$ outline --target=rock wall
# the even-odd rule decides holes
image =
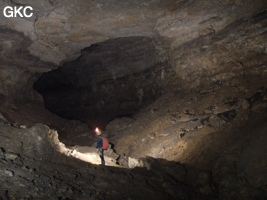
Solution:
[[[35,106],[43,107],[43,101],[41,96],[37,92],[32,89],[32,85],[40,75],[42,73],[54,67],[54,65],[42,62],[39,58],[31,55],[27,49],[27,47],[32,43],[29,39],[24,37],[23,34],[13,30],[2,27],[0,29],[1,40],[0,41],[1,48],[0,59],[1,59],[0,66],[0,109],[3,114],[13,123],[20,121],[24,117],[19,117],[19,113],[22,108],[26,108],[28,105]]]
[[[218,90],[202,93],[198,92],[178,93],[172,93],[158,99],[157,101],[143,109],[131,118],[116,118],[106,126],[106,132],[117,153],[122,155],[118,162],[125,166],[125,157],[130,157],[129,162],[131,166],[143,166],[149,168],[149,163],[144,162],[142,158],[148,156],[158,159],[164,159],[181,163],[184,165],[187,173],[185,180],[186,183],[192,185],[196,190],[206,194],[219,194],[220,198],[225,199],[243,199],[264,198],[266,194],[265,184],[266,180],[265,176],[267,163],[261,158],[266,157],[266,138],[266,112],[267,106],[266,89],[261,88],[245,93],[237,88],[227,87],[221,86]]]
[[[5,18],[2,12],[0,17],[2,44],[1,59],[1,100],[3,107],[8,107],[7,104],[13,105],[13,110],[19,110],[13,101],[21,102],[22,105],[31,101],[33,105],[42,103],[40,96],[32,90],[32,84],[42,73],[56,68],[55,64],[63,66],[64,62],[76,59],[81,54],[81,50],[94,44],[99,44],[104,41],[116,41],[127,49],[127,45],[123,46],[123,39],[115,39],[122,37],[127,38],[124,42],[131,38],[143,37],[152,40],[151,44],[155,50],[153,54],[159,60],[144,64],[145,59],[151,58],[149,54],[143,52],[144,56],[132,55],[136,59],[143,60],[140,64],[136,61],[128,59],[124,62],[136,62],[130,67],[138,71],[140,66],[163,63],[170,61],[168,65],[174,67],[177,77],[172,86],[187,89],[207,86],[214,84],[238,85],[238,82],[249,82],[254,85],[253,79],[264,81],[265,72],[264,67],[266,50],[264,29],[266,16],[266,1],[260,1],[255,2],[249,0],[239,1],[190,1],[186,0],[180,1],[151,1],[146,3],[142,2],[122,1],[112,1],[90,2],[82,0],[74,1],[34,1],[6,0],[0,3],[1,11],[6,6],[16,6],[27,5],[33,7],[33,18]],[[155,92],[154,85],[162,85],[162,79],[156,78],[153,73],[157,76],[170,78],[167,71],[148,72],[142,79],[149,79],[153,83],[146,89],[139,86],[124,87],[120,95],[132,106],[129,111],[123,112],[111,110],[117,114],[131,113],[132,108],[136,108],[136,102],[143,100],[142,95]],[[110,82],[105,83],[119,90],[123,83],[116,84],[113,80],[119,75],[100,67],[101,73],[107,72],[112,75]],[[123,57],[127,51],[121,49],[117,53],[121,52],[122,56],[115,59],[115,56],[110,54],[114,59],[105,60],[106,64],[112,63],[116,68],[116,73],[121,72],[115,60]],[[106,91],[97,98],[96,104],[101,109],[107,101],[102,98]],[[66,105],[75,107],[75,110],[79,110],[76,100],[69,97],[69,101]],[[134,95],[134,99],[127,99],[124,90]],[[136,52],[145,46],[136,43]],[[134,82],[138,83],[141,77],[126,77],[132,78]],[[78,111],[76,113],[72,111],[73,116],[84,115]],[[61,108],[58,114],[67,116]],[[161,94],[159,86],[156,93]],[[46,105],[54,109],[55,105]],[[110,90],[106,85],[104,90]],[[91,99],[90,95],[84,99]],[[103,55],[106,59],[108,53]],[[144,84],[140,80],[140,85]]]
[[[180,84],[186,88],[184,89],[201,88],[207,88],[205,89],[222,85],[236,87],[242,86],[249,87],[249,85],[265,85],[266,75],[266,34],[265,30],[267,13],[266,10],[245,18],[240,19],[228,25],[222,30],[209,33],[194,40],[188,43],[178,46],[174,42],[171,52],[171,62],[180,80]]]

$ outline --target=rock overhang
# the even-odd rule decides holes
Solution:
[[[33,8],[33,17],[29,18],[6,18],[1,16],[0,23],[4,26],[21,32],[32,40],[32,44],[28,48],[31,54],[40,58],[44,61],[53,63],[58,65],[68,61],[76,59],[80,54],[80,50],[95,44],[107,40],[122,37],[140,36],[157,38],[162,37],[173,40],[172,47],[182,44],[198,37],[220,31],[232,22],[258,12],[262,10],[266,5],[263,0],[256,3],[236,1],[187,1],[189,0],[177,1],[172,0],[164,1],[152,1],[148,2],[138,1],[107,1],[89,2],[84,0],[72,1],[74,0],[62,1],[28,1],[14,0],[12,1],[5,1],[0,5],[1,11],[6,6],[27,5]]]

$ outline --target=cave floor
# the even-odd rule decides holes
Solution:
[[[120,118],[118,123],[107,125],[106,134],[109,134],[110,141],[114,143],[114,147],[121,156],[125,153],[128,158],[140,158],[135,169],[124,168],[121,160],[122,167],[108,166],[102,166],[84,162],[62,154],[58,152],[51,142],[55,137],[52,130],[43,124],[36,124],[29,128],[10,123],[6,120],[1,120],[0,127],[1,146],[0,157],[0,165],[1,183],[0,198],[5,199],[118,199],[229,199],[264,199],[267,193],[266,186],[267,169],[266,156],[267,128],[266,119],[265,98],[253,107],[244,109],[236,108],[238,115],[232,120],[225,123],[221,120],[211,121],[197,129],[189,130],[185,132],[180,131],[181,122],[190,123],[189,129],[199,125],[199,119],[202,114],[194,114],[190,110],[182,113],[175,113],[177,121],[173,122],[174,113],[159,100],[152,108],[148,106],[149,112],[145,109],[137,115],[138,121],[134,123],[128,118],[123,124]],[[95,151],[94,144],[84,145],[95,138],[87,135],[78,137],[71,142],[80,145],[80,150],[89,153]],[[120,145],[124,142],[125,146],[130,141],[138,141],[139,138],[141,146],[127,146],[128,150]],[[116,128],[115,124],[126,127],[129,123],[133,125],[120,132]],[[155,125],[154,129],[159,129],[160,135],[150,127],[149,120]],[[190,102],[191,94],[182,100],[186,103]],[[156,110],[157,104],[161,104],[163,108]],[[212,105],[208,100],[206,94],[205,99],[208,105]],[[155,118],[148,118],[147,113],[151,114]],[[165,140],[171,136],[176,140]],[[168,101],[164,100],[166,104],[173,108]],[[186,105],[182,104],[183,110],[187,110]],[[71,134],[66,140],[75,136]],[[142,144],[143,139],[147,140],[151,139]],[[172,103],[174,99],[168,98]],[[198,101],[203,105],[199,97]],[[218,125],[218,121],[224,123]],[[167,145],[172,146],[168,150]],[[137,131],[133,134],[133,129]],[[132,151],[134,147],[137,151]],[[158,120],[162,120],[161,124]]]
[[[8,124],[0,123],[1,149],[1,155],[0,165],[1,183],[0,198],[3,199],[115,199],[177,199],[206,199],[208,198],[193,191],[191,187],[187,186],[171,177],[168,173],[156,170],[148,170],[144,168],[127,169],[89,164],[59,153],[55,148],[51,142],[54,138],[53,131],[46,126],[41,124],[37,124],[31,128],[20,128],[12,126]],[[15,135],[18,136],[16,140],[11,137]],[[31,139],[34,135],[36,139]]]
[[[254,196],[263,197],[265,191],[257,187],[265,180],[266,167],[266,160],[261,160],[265,154],[267,125],[265,111],[254,115],[250,122],[243,126],[226,131],[205,135],[206,146],[198,147],[198,141],[200,137],[184,137],[185,142],[189,142],[192,148],[202,149],[194,156],[193,165],[181,165],[177,163],[161,159],[146,159],[150,166],[139,168],[129,169],[89,164],[61,154],[52,147],[49,141],[51,130],[46,126],[38,124],[31,128],[18,128],[5,123],[0,123],[1,149],[1,158],[0,162],[1,182],[0,199],[7,199],[127,199],[233,199],[243,197],[250,199]],[[221,180],[212,180],[209,184],[221,181],[225,184],[207,186],[207,181],[205,177],[214,164],[216,165],[212,172],[217,173],[215,177]],[[207,196],[196,192],[196,188],[203,193],[211,193]],[[194,187],[185,185],[185,181],[188,184],[199,183]],[[223,140],[227,145],[222,149],[220,144]],[[12,140],[12,135],[20,135],[16,140]],[[37,140],[31,140],[32,135],[37,136]],[[244,171],[249,174],[236,174]],[[201,160],[204,154],[207,160]],[[246,181],[253,182],[252,187]],[[221,193],[217,198],[218,188]],[[242,169],[243,165],[247,169]],[[250,180],[245,180],[248,176]],[[186,167],[186,175],[184,169]],[[214,191],[210,191],[211,187]]]

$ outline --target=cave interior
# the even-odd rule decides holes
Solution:
[[[149,1],[111,0],[92,1],[82,0],[0,0],[0,11],[7,7],[32,6],[32,17],[17,17],[7,18],[2,11],[0,18],[0,184],[0,200],[27,200],[44,199],[67,200],[89,199],[104,200],[154,200],[159,199],[204,200],[256,200],[267,199],[267,38],[267,2],[263,0],[221,0],[217,1],[207,0],[202,1],[192,0],[153,0]],[[104,151],[106,166],[102,165],[96,147],[97,136],[94,131],[96,127],[100,128],[103,136],[109,140],[109,149]]]

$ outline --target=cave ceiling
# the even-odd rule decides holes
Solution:
[[[219,31],[238,19],[247,17],[263,10],[266,5],[266,1],[250,1],[230,0],[212,1],[208,0],[202,1],[182,0],[178,1],[174,0],[160,1],[156,0],[148,1],[134,0],[136,1],[114,0],[91,1],[83,0],[48,0],[50,1],[38,0],[34,1],[28,0],[2,0],[0,4],[0,10],[2,10],[7,6],[31,6],[33,9],[33,16],[29,18],[13,17],[15,18],[5,18],[2,12],[0,20],[1,27],[8,28],[22,33],[31,40],[31,44],[27,48],[31,55],[37,56],[43,61],[50,62],[58,65],[70,60],[76,59],[80,54],[81,49],[88,47],[93,44],[114,38],[138,36],[158,38],[158,37],[171,38],[174,42],[175,46],[184,43],[213,31]]]
[[[96,117],[93,113],[103,113],[99,117],[108,116],[107,121],[117,116],[131,114],[143,106],[148,105],[170,89],[188,91],[193,88],[209,91],[221,85],[235,87],[246,84],[256,87],[262,87],[266,82],[266,11],[267,5],[266,1],[236,0],[205,1],[183,0],[176,1],[172,0],[162,1],[157,0],[145,1],[137,0],[133,1],[113,0],[92,1],[82,0],[35,0],[1,0],[0,5],[0,10],[4,10],[5,6],[18,7],[30,6],[33,15],[29,17],[5,17],[1,11],[0,24],[0,42],[1,48],[0,83],[0,107],[2,111],[9,107],[13,111],[26,104],[43,104],[42,99],[32,88],[35,82],[40,78],[34,88],[42,94],[47,108],[61,116],[72,119],[78,119],[86,122]]]

